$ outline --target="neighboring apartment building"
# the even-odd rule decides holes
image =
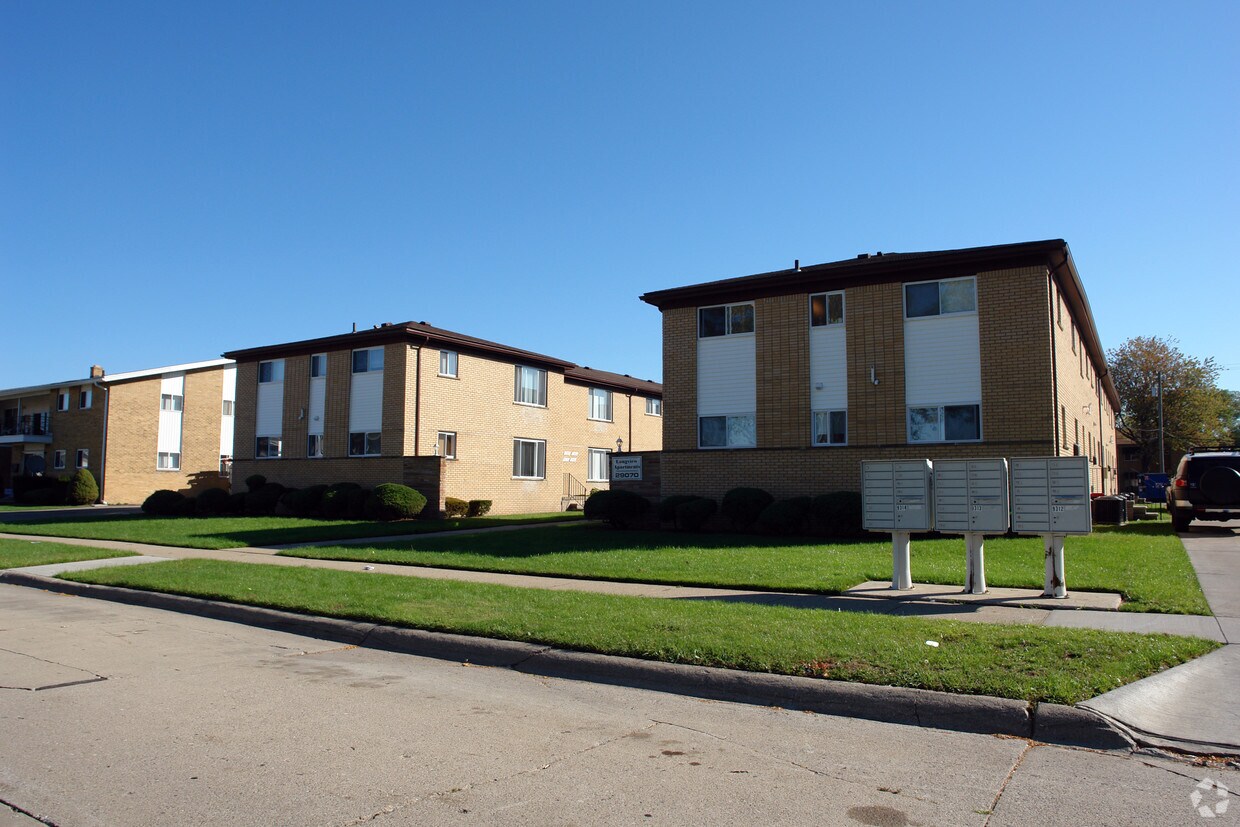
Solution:
[[[197,491],[210,487],[228,487],[228,466],[231,459],[235,368],[229,360],[219,359],[108,375],[96,364],[85,378],[29,387],[0,390],[0,489],[10,494],[15,476],[23,474],[62,475],[83,467],[90,470],[99,483],[102,501],[114,504],[139,504],[156,489]]]
[[[665,395],[668,405],[659,470],[661,495],[692,494],[717,497],[734,486],[759,486],[781,498],[860,488],[859,471],[863,459],[1089,455],[1094,491],[1116,491],[1115,414],[1119,403],[1083,288],[1066,242],[1056,240],[924,253],[862,255],[853,259],[651,292],[641,298],[663,312]]]
[[[657,383],[578,366],[570,362],[410,321],[330,337],[233,351],[224,355],[237,361],[238,383],[234,478],[242,481],[254,473],[293,488],[347,481],[369,486],[400,481],[428,495],[429,507],[443,508],[443,497],[492,500],[494,514],[560,510],[583,501],[590,488],[607,488],[611,451],[659,450],[662,443],[662,387]]]

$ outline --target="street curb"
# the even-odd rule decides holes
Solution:
[[[10,570],[0,573],[0,583],[183,613],[305,635],[373,649],[514,669],[523,673],[633,687],[716,700],[786,708],[840,716],[966,732],[1028,738],[1047,743],[1106,750],[1131,750],[1134,743],[1101,716],[1081,708],[1000,698],[671,663],[559,649],[544,645],[413,629],[295,613],[186,596],[69,581]]]

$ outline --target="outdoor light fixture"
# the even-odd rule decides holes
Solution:
[[[617,452],[622,452],[623,440],[621,437],[617,437],[616,444]]]

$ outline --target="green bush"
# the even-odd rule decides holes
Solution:
[[[659,522],[664,523],[670,522],[677,525],[677,510],[679,506],[699,498],[695,495],[673,495],[662,500],[658,505],[656,509],[656,515]]]
[[[243,514],[246,500],[248,495],[246,492],[231,492],[228,497],[225,513],[230,514]]]
[[[187,499],[182,493],[166,489],[162,489],[154,492],[146,498],[141,507],[144,513],[159,516],[176,516],[182,503]]]
[[[452,497],[445,497],[445,513],[448,518],[462,517],[466,516],[468,512],[469,504],[464,500]]]
[[[248,515],[259,516],[268,516],[273,515],[281,497],[285,491],[285,487],[277,483],[268,483],[257,489],[249,491],[246,495],[244,513]]]
[[[467,511],[467,517],[478,517],[487,515],[492,507],[492,500],[468,500]]]
[[[353,491],[360,490],[360,486],[354,483],[337,483],[329,486],[320,498],[319,513],[326,519],[341,519],[346,517],[348,513],[349,494]]]
[[[350,489],[346,494],[346,505],[344,515],[347,519],[360,520],[365,519],[365,507],[371,491],[360,487],[356,489]]]
[[[803,529],[811,503],[810,497],[800,497],[776,501],[767,506],[758,517],[757,524],[763,530],[778,534],[794,534],[799,532]]]
[[[60,505],[65,503],[65,496],[64,487],[58,484],[52,486],[27,489],[24,493],[22,499],[17,501],[27,505]]]
[[[837,537],[853,537],[862,535],[862,497],[860,493],[849,491],[840,491],[821,495],[812,499],[810,510],[810,515],[816,530],[828,536]]]
[[[718,503],[713,499],[698,497],[679,505],[676,510],[675,521],[680,528],[686,531],[699,531],[708,519],[718,512]]]
[[[633,492],[625,490],[600,490],[590,496],[586,501],[584,510],[586,519],[606,520],[613,528],[624,529],[636,523],[650,508],[650,501]]]
[[[312,517],[319,513],[322,497],[328,489],[328,485],[318,484],[301,489],[298,497],[293,501],[294,513],[300,517]]]
[[[411,487],[394,483],[385,483],[378,485],[365,501],[365,514],[368,518],[387,521],[409,519],[417,516],[427,504],[427,498]]]
[[[196,499],[196,512],[201,515],[208,516],[218,515],[227,512],[229,505],[229,494],[226,490],[219,488],[208,488],[199,493]]]
[[[76,470],[69,482],[66,500],[69,505],[87,505],[96,502],[99,497],[99,490],[95,478],[87,468]]]
[[[172,515],[180,517],[193,517],[197,516],[196,503],[195,499],[189,496],[185,496],[175,507]]]
[[[249,491],[256,491],[264,487],[267,482],[267,478],[263,475],[257,473],[246,478],[246,484]]]
[[[739,487],[730,490],[724,495],[720,508],[721,512],[730,522],[734,529],[743,531],[752,527],[763,510],[774,501],[774,497],[763,489]]]
[[[301,493],[300,489],[289,488],[284,490],[278,499],[273,513],[278,516],[294,516],[297,512],[297,504],[300,499]]]

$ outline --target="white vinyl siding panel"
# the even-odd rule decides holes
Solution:
[[[309,380],[308,401],[308,420],[307,430],[308,434],[320,435],[324,433],[325,394],[326,388],[326,377],[316,377]]]
[[[257,390],[256,411],[256,436],[280,436],[282,432],[283,386],[282,382],[259,383]]]
[[[227,416],[221,415],[220,454],[224,456],[233,456],[235,416]],[[223,385],[221,402],[226,401],[236,402],[236,365],[229,365],[224,368],[222,374]]]
[[[978,403],[981,399],[980,356],[978,318],[976,314],[956,315],[910,319],[905,322],[905,394],[907,407],[961,403]]]
[[[157,452],[172,453],[180,453],[181,449],[183,414],[181,410],[161,410],[159,414],[159,421],[157,443]],[[184,373],[179,373],[162,377],[160,390],[161,396],[168,395],[184,398]]]
[[[732,414],[753,414],[756,410],[756,348],[753,334],[704,338],[698,340],[698,416],[710,416]]]
[[[810,360],[811,410],[847,410],[847,398],[846,330],[843,325],[838,324],[810,328]]]
[[[383,384],[383,371],[378,371],[352,374],[350,392],[350,410],[349,429],[350,433],[369,432],[380,432],[382,425]]]

